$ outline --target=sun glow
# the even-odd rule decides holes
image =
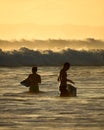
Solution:
[[[23,39],[27,39],[31,41],[34,39],[48,40],[49,39],[84,39],[89,38],[100,39],[104,39],[104,0],[52,0],[21,0],[0,0],[0,39],[9,40],[14,39],[18,40]],[[35,48],[49,49],[50,48],[49,44],[48,46],[41,46],[41,48],[38,42],[38,47],[36,46]],[[6,42],[5,50],[8,49],[13,49],[14,44],[13,46],[12,44],[8,46],[8,43]],[[30,47],[30,42],[26,44],[26,42],[24,45],[22,41],[21,47],[26,46],[26,47]],[[54,50],[58,50],[55,48],[61,48],[58,46],[53,46]],[[21,46],[20,45],[14,47],[14,48],[18,48]],[[2,48],[1,42],[0,44],[0,48]],[[87,49],[86,47],[83,48]]]

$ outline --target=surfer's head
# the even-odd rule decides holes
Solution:
[[[32,72],[35,73],[37,72],[37,67],[35,66],[33,67],[32,68]]]
[[[70,68],[70,64],[71,63],[67,62],[65,64],[64,62],[64,67],[62,67],[66,70],[68,70]]]

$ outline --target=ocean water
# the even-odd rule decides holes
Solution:
[[[29,94],[28,92],[28,88],[21,85],[20,82],[21,81],[27,77],[31,72],[31,67],[0,67],[0,130],[56,130],[103,130],[104,128],[104,66],[82,66],[84,67],[76,66],[72,66],[68,72],[68,77],[74,81],[75,81],[75,87],[77,87],[77,97],[59,97],[57,77],[61,67],[59,66],[49,67],[41,66],[39,67],[38,68],[38,72],[41,76],[42,80],[42,82],[40,85],[40,90],[43,91],[39,94]]]

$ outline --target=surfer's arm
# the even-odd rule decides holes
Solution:
[[[69,81],[69,82],[74,84],[76,83],[69,79],[66,80]]]
[[[41,78],[39,74],[38,81],[40,84],[41,82]]]

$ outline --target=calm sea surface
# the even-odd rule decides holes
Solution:
[[[72,66],[68,72],[68,77],[77,83],[75,85],[77,88],[77,97],[59,97],[57,77],[61,67],[40,67],[38,68],[38,72],[41,76],[42,80],[42,82],[40,86],[40,90],[43,92],[39,94],[29,94],[28,92],[28,88],[20,85],[20,81],[21,81],[27,77],[31,72],[31,67],[0,67],[0,130],[103,130],[104,128],[104,66],[100,67],[100,66],[96,67],[92,66],[93,67],[82,67],[76,66],[78,67]]]

